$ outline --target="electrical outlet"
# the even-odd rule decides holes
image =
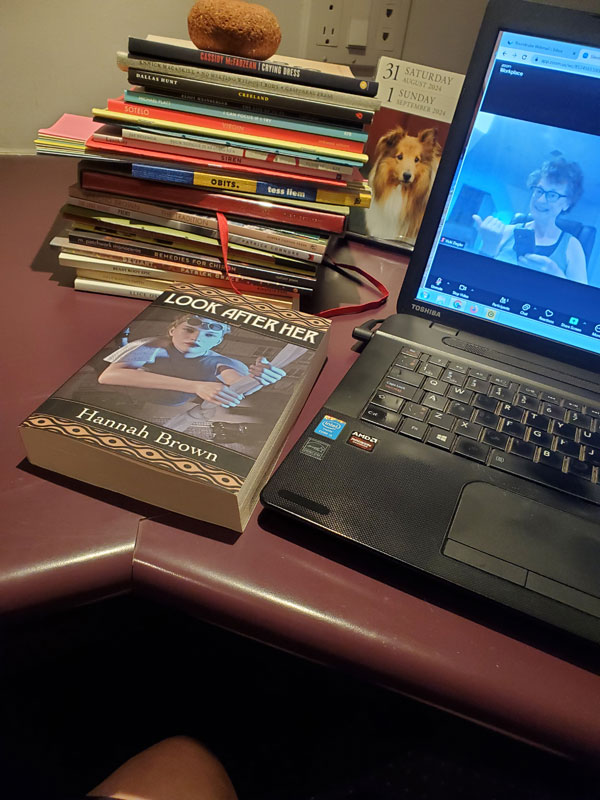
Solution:
[[[301,52],[304,58],[347,65],[362,69],[374,69],[380,56],[391,56],[400,58],[412,0],[303,0],[306,4],[305,30]]]
[[[397,9],[396,4],[392,2],[384,5],[382,13],[382,18],[385,25],[386,22],[392,25],[395,23],[394,16],[396,15]]]
[[[340,31],[342,23],[342,16],[343,0],[313,0],[312,8],[312,12],[315,18],[314,23],[316,27],[316,33],[315,44],[320,47],[337,47],[339,43]]]
[[[378,32],[378,38],[375,44],[376,49],[384,53],[395,51],[397,39],[396,32],[394,28],[382,29]]]
[[[397,51],[398,41],[398,32],[399,12],[397,4],[393,2],[383,3],[380,11],[379,22],[376,33],[375,49],[383,53]]]

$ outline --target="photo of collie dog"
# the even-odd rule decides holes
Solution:
[[[423,129],[416,136],[408,135],[403,128],[397,127],[380,137],[375,149],[373,164],[368,180],[372,190],[371,206],[366,210],[365,221],[368,234],[376,238],[414,240],[418,232],[440,160],[441,148],[438,142],[436,128]]]

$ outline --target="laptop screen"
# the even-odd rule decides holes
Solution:
[[[504,31],[499,34],[481,93],[417,295],[420,300],[488,321],[600,354],[600,56],[600,49]]]

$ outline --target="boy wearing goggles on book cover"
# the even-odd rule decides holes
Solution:
[[[138,340],[125,345],[104,359],[110,363],[98,377],[98,383],[143,389],[147,402],[168,406],[177,406],[192,400],[200,400],[225,408],[236,407],[244,397],[229,387],[240,378],[250,374],[265,386],[276,382],[286,375],[285,371],[272,365],[264,357],[247,367],[243,362],[213,351],[231,330],[229,324],[196,315],[185,314],[175,319],[169,326],[166,336]]]

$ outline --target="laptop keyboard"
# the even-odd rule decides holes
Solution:
[[[540,385],[517,382],[509,377],[409,346],[404,346],[370,400],[361,417],[365,421],[500,470],[600,503],[600,408],[562,396]]]

